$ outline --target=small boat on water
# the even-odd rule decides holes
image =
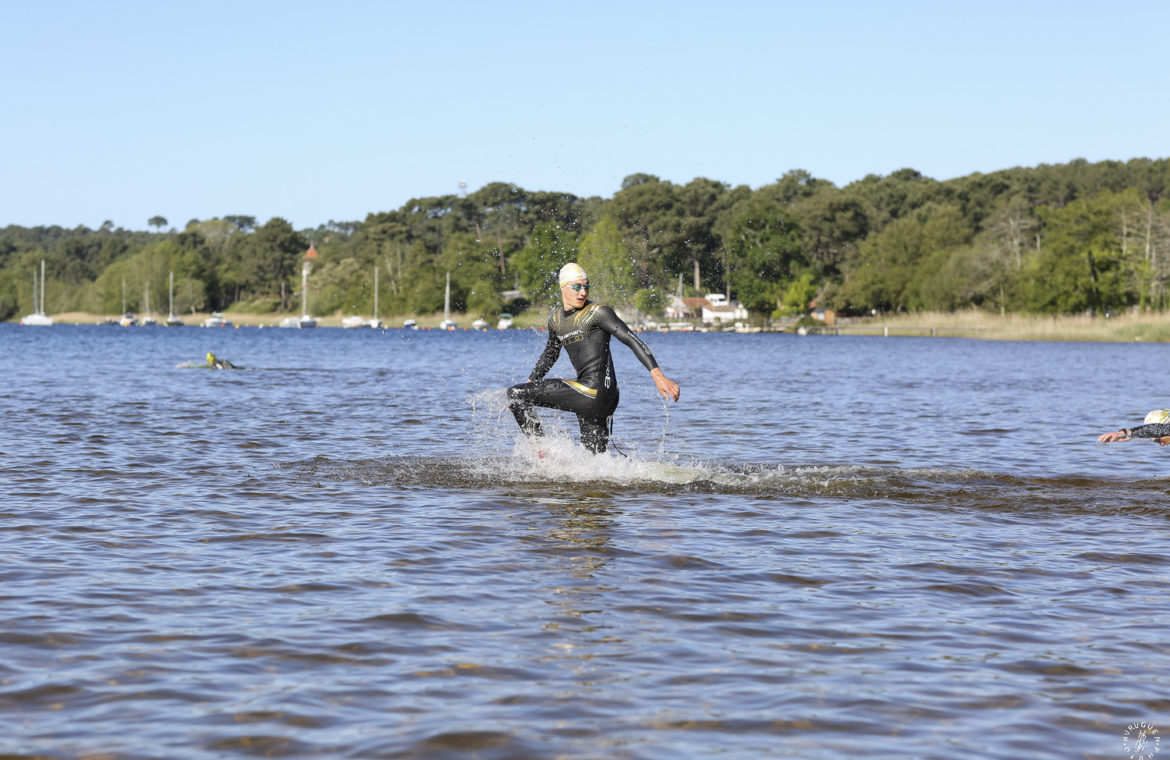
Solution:
[[[53,318],[39,312],[25,316],[20,320],[20,324],[24,326],[53,326]]]
[[[403,324],[403,329],[418,329],[416,320],[412,319],[406,319]]]
[[[20,324],[24,326],[53,326],[53,319],[44,313],[44,299],[45,263],[42,258],[41,265],[41,272],[39,296],[38,301],[38,294],[37,277],[35,269],[33,275],[33,313],[24,317],[20,320]]]
[[[205,319],[203,325],[205,327],[228,327],[232,326],[232,323],[224,318],[222,314],[218,312],[213,312],[211,316]]]
[[[279,323],[279,327],[284,328],[295,328],[300,329],[313,328],[317,327],[317,320],[306,314],[299,317],[288,317],[284,319]]]
[[[513,316],[509,313],[501,313],[497,325],[497,330],[503,330],[510,329],[513,324]]]
[[[479,331],[485,331],[490,327],[489,323],[485,320],[481,318],[475,320],[472,324],[472,329]]]

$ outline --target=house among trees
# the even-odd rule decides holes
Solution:
[[[723,294],[711,293],[703,297],[690,297],[680,298],[672,295],[665,311],[667,319],[671,321],[700,319],[703,324],[728,323],[748,319],[748,311],[743,305],[735,301],[729,301]]]

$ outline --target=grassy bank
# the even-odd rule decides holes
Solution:
[[[1112,317],[1070,316],[1045,317],[1016,314],[1001,315],[975,311],[950,313],[932,312],[871,318],[851,321],[830,329],[844,335],[876,335],[962,337],[995,340],[1023,340],[1128,342],[1137,341],[1160,342],[1170,341],[1170,315],[1128,313]]]

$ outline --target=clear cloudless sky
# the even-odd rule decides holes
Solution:
[[[797,168],[840,185],[909,166],[937,180],[1018,166],[1170,155],[1170,67],[1166,57],[1170,2],[1003,1],[783,1],[709,0],[557,2],[210,0],[200,2],[0,0],[0,224],[143,228],[158,214],[180,229],[190,220],[234,214],[285,218],[301,229],[399,208],[412,198],[447,194],[501,180],[534,190],[612,197],[626,175],[643,172],[683,185],[698,176],[758,188]]]

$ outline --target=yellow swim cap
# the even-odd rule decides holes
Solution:
[[[206,355],[206,359],[208,363],[213,363],[217,360],[214,354],[210,352],[209,351]]]
[[[1144,419],[1144,424],[1158,424],[1170,422],[1170,409],[1151,410]]]
[[[588,279],[588,276],[580,265],[574,262],[566,263],[560,270],[558,277],[560,287],[570,282],[581,279]]]

